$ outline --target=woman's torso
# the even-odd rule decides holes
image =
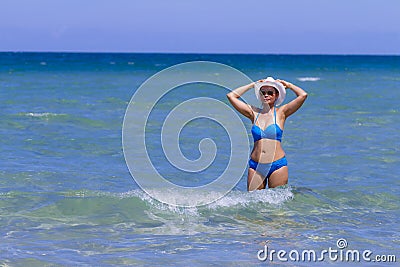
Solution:
[[[283,132],[284,120],[278,109],[275,108],[267,113],[260,112],[261,110],[257,109],[253,111],[254,113],[254,120],[252,128],[252,133],[254,140],[254,145],[251,157],[254,161],[262,163],[269,163],[277,160],[285,156],[285,153],[282,147],[281,142]]]

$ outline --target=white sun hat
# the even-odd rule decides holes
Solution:
[[[271,77],[267,77],[269,78],[256,82],[254,87],[255,91],[255,94],[258,100],[261,101],[260,96],[260,89],[264,86],[271,86],[275,88],[279,91],[279,96],[275,103],[276,106],[281,104],[284,100],[286,96],[286,92],[285,88],[281,83],[277,81],[273,78]]]

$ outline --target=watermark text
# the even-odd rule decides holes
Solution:
[[[374,255],[372,250],[368,250],[346,249],[348,245],[347,240],[343,238],[337,240],[335,248],[329,247],[330,248],[319,251],[311,249],[298,250],[294,249],[289,251],[281,249],[280,250],[270,249],[266,244],[263,249],[258,251],[257,256],[258,260],[263,261],[278,261],[285,262],[289,261],[298,262],[321,262],[327,260],[335,262],[362,262],[360,261],[369,262],[397,262],[396,255]]]

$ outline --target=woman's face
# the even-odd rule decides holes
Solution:
[[[260,98],[262,103],[269,104],[274,104],[278,96],[277,90],[274,87],[270,86],[265,86],[261,87],[259,92],[260,94]]]

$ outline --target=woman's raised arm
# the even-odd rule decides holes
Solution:
[[[306,99],[308,95],[303,89],[289,82],[282,80],[276,80],[283,84],[286,88],[290,89],[295,93],[297,97],[293,100],[287,104],[281,107],[286,118],[297,111],[302,105]]]
[[[239,99],[243,94],[249,90],[254,87],[255,83],[253,81],[252,83],[245,85],[235,89],[227,94],[227,97],[229,101],[235,109],[243,115],[247,117],[252,121],[254,120],[254,114],[250,105],[247,104]]]

